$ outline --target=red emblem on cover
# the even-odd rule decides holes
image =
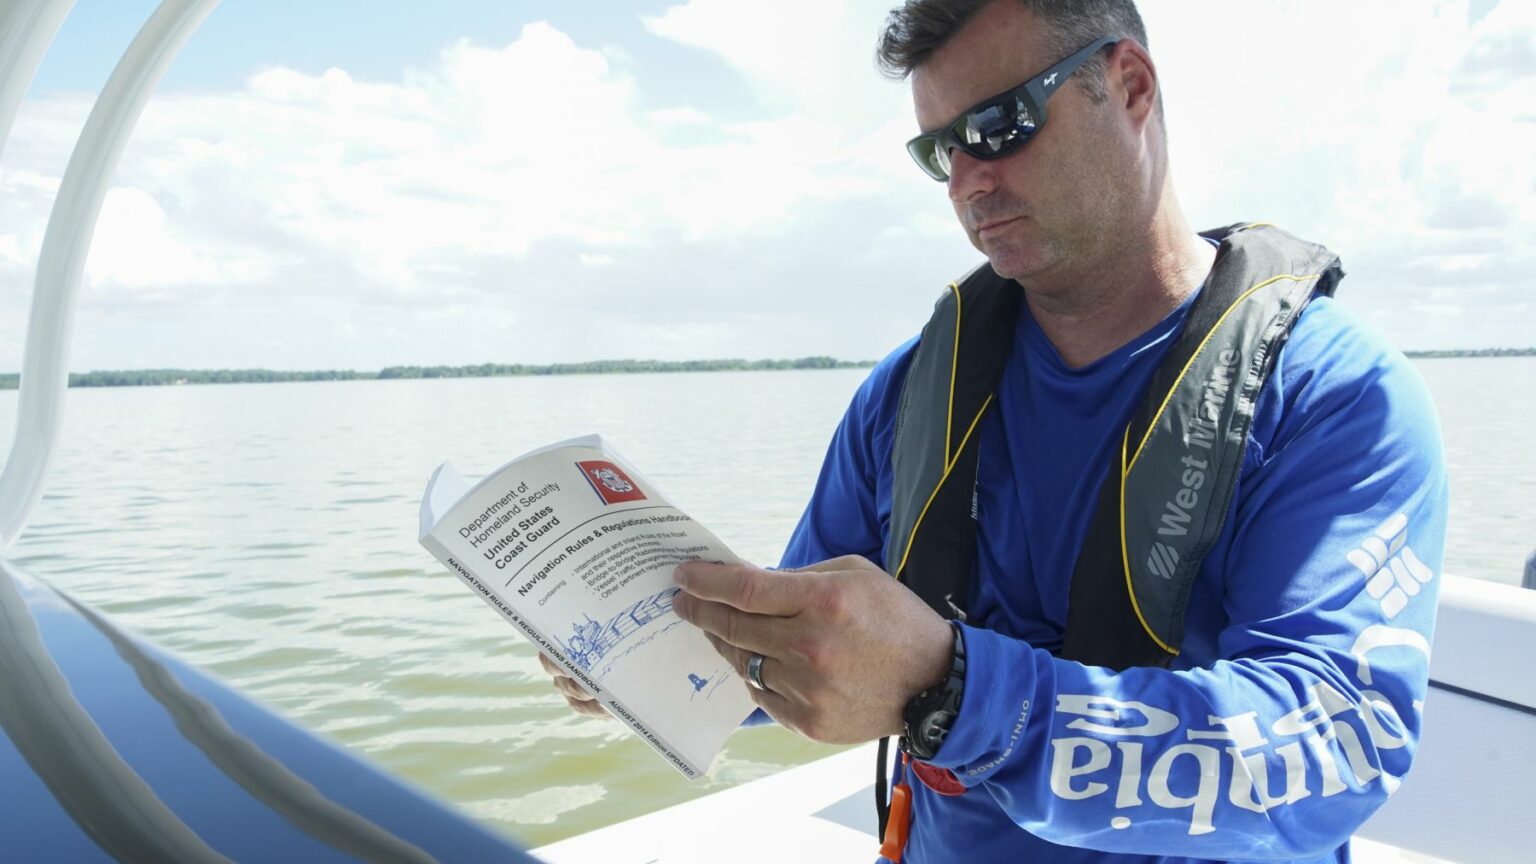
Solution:
[[[624,471],[612,462],[601,460],[580,461],[575,463],[596,493],[605,504],[613,504],[631,501],[646,500],[646,496]]]

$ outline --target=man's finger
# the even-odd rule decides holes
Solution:
[[[793,709],[792,703],[784,696],[771,690],[759,690],[748,686],[749,695],[754,703],[770,715],[774,720],[787,728],[793,728],[787,721]]]
[[[820,573],[841,572],[857,570],[871,570],[880,571],[879,567],[866,558],[856,555],[846,555],[818,562],[795,568],[783,568],[778,572],[801,573]]]
[[[569,707],[578,714],[591,717],[608,717],[612,716],[601,703],[595,700],[579,701],[566,696],[566,700]]]
[[[741,611],[726,604],[690,597],[680,602],[674,599],[674,608],[683,619],[705,631],[706,635],[711,635],[733,646],[760,653],[771,653],[778,645],[769,639],[774,631],[772,618]],[[782,635],[782,626],[778,629]]]
[[[769,571],[749,565],[721,565],[698,561],[681,564],[674,573],[674,580],[688,594],[727,605],[746,612],[776,616],[793,616],[806,606],[806,583],[794,575]]]
[[[706,638],[720,655],[725,659],[736,674],[751,687],[748,671],[748,664],[754,653],[734,646],[711,634],[706,633]],[[764,667],[760,672],[760,678],[767,687],[767,671]],[[766,655],[763,663],[766,668],[768,662]]]
[[[553,679],[555,687],[567,698],[582,701],[594,701],[594,697],[586,691],[571,677],[560,675]]]
[[[766,691],[761,691],[751,685],[748,675],[748,664],[754,653],[731,645],[706,632],[706,637],[718,653],[724,658],[739,677],[747,683],[756,703],[767,710],[770,706],[781,712],[789,705],[804,701],[788,680],[786,667],[779,661],[765,655],[760,674]],[[766,692],[773,698],[769,699],[756,699],[757,695]]]

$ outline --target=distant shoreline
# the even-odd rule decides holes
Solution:
[[[760,360],[725,359],[680,361],[640,360],[605,360],[576,363],[535,364],[484,364],[464,366],[391,366],[376,372],[348,370],[290,371],[255,369],[192,370],[184,369],[115,370],[70,373],[69,387],[115,387],[247,383],[274,383],[319,381],[388,380],[544,376],[590,374],[618,374],[866,368],[874,367],[876,360],[849,361],[823,356],[790,359]],[[1429,359],[1480,357],[1536,357],[1536,348],[1417,350],[1403,352],[1412,359]],[[0,391],[17,389],[20,376],[16,373],[0,373]]]
[[[544,376],[590,374],[621,374],[869,368],[877,361],[849,361],[823,356],[790,359],[753,360],[729,359],[678,361],[644,360],[605,360],[576,363],[535,364],[484,364],[464,366],[402,366],[388,367],[377,372],[349,370],[287,371],[263,369],[230,369],[208,370],[172,369],[113,370],[70,373],[69,386],[73,388],[194,385],[203,384],[306,382],[315,381],[394,380]],[[16,390],[19,383],[19,373],[0,373],[0,390]]]
[[[1462,357],[1521,357],[1536,356],[1536,348],[1495,348],[1493,349],[1460,349],[1404,351],[1405,355],[1411,358],[1422,359],[1457,358]]]

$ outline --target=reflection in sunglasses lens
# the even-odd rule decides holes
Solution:
[[[979,139],[973,139],[970,143],[980,145],[974,148],[976,152],[990,156],[1000,155],[1016,148],[1030,138],[1035,130],[1035,123],[1028,109],[1022,100],[1014,100],[1012,105],[996,104],[971,114],[971,123],[980,130]]]
[[[947,142],[941,142],[935,135],[914,140],[909,145],[910,152],[921,167],[933,178],[939,180],[945,180],[949,177],[950,163],[949,153],[946,146]]]

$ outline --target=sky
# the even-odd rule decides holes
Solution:
[[[889,0],[562,2],[486,0],[223,0],[186,46],[157,88],[113,176],[87,262],[70,362],[72,370],[154,368],[376,369],[392,365],[567,362],[614,358],[881,357],[918,331],[944,285],[981,260],[958,228],[943,189],[913,166],[902,145],[916,131],[907,85],[880,77],[871,56]],[[1175,188],[1196,227],[1265,220],[1337,250],[1349,274],[1338,296],[1402,349],[1536,346],[1536,3],[1521,1],[1142,0],[1163,91]],[[38,72],[0,158],[0,372],[19,369],[38,252],[61,175],[97,92],[155,4],[146,0],[78,0]]]

